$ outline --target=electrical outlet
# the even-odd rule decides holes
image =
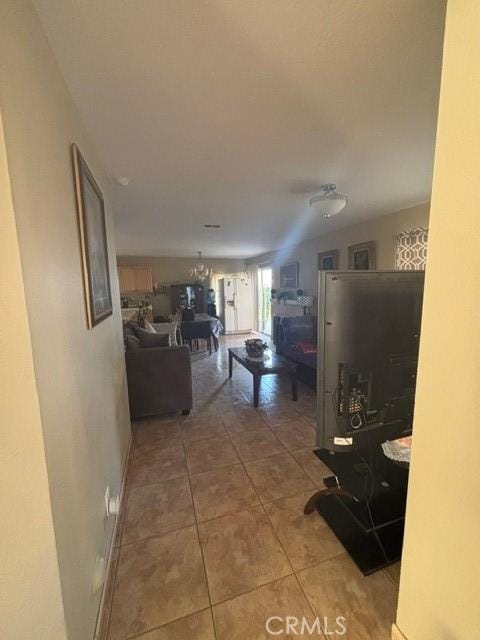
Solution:
[[[109,498],[109,506],[108,511],[109,515],[118,515],[120,511],[120,497],[117,495]]]
[[[120,508],[120,499],[119,495],[113,496],[111,495],[111,491],[109,486],[107,486],[105,494],[105,509],[106,517],[108,518],[113,515],[118,515]]]
[[[106,488],[104,501],[105,499],[105,514],[107,518],[110,516],[110,503],[111,493],[110,486],[107,486]]]
[[[95,594],[103,587],[105,580],[106,565],[106,561],[104,557],[97,555],[95,561],[92,579],[92,593]]]

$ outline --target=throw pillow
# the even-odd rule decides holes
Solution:
[[[140,348],[140,341],[137,337],[132,334],[127,334],[124,339],[125,347],[127,351],[138,349]]]
[[[154,327],[149,321],[145,319],[144,322],[144,329],[149,332],[151,333],[155,333],[156,331]]]
[[[317,345],[314,343],[310,341],[300,341],[296,343],[295,343],[294,347],[298,350],[302,352],[304,354],[312,354],[317,353]]]
[[[142,348],[165,347],[169,346],[169,334],[155,333],[157,332],[152,333],[139,327],[136,330],[137,336],[140,342],[140,347]]]
[[[134,328],[131,322],[129,321],[125,321],[127,322],[123,322],[123,333],[125,338],[128,335],[133,336],[137,335],[134,332]]]
[[[170,346],[177,346],[177,332],[178,322],[170,322],[168,323],[154,323],[154,328],[157,333],[168,333],[170,337]]]
[[[285,338],[287,343],[294,344],[300,342],[312,341],[312,328],[304,326],[294,326],[292,327],[288,327],[285,331]]]
[[[146,330],[137,323],[139,322],[130,322],[130,328],[135,336],[139,337],[139,331],[141,330],[145,331]]]

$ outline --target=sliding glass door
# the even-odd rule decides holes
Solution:
[[[267,336],[271,336],[272,327],[271,326],[271,300],[272,278],[272,268],[269,266],[262,266],[258,268],[257,297],[257,321],[258,331],[267,335]]]

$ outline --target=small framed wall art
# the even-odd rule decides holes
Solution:
[[[328,270],[338,270],[339,266],[339,250],[335,249],[333,250],[325,251],[318,254],[318,269],[323,271]]]
[[[293,262],[281,266],[280,271],[280,287],[283,289],[297,289],[299,286],[299,262]]]
[[[376,243],[373,241],[368,242],[352,245],[348,247],[348,268],[351,270],[376,270]]]

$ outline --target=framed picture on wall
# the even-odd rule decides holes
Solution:
[[[369,242],[362,243],[355,245],[348,246],[348,268],[352,270],[376,270],[376,244],[373,240]]]
[[[109,269],[104,202],[102,193],[77,146],[73,143],[72,151],[80,240],[87,318],[87,324],[90,329],[112,314],[112,302]]]
[[[339,266],[339,250],[335,249],[336,250],[325,251],[318,254],[318,269],[323,271],[328,270],[338,270]]]
[[[293,262],[288,264],[281,266],[280,271],[280,287],[283,289],[297,289],[299,286],[299,262]]]

